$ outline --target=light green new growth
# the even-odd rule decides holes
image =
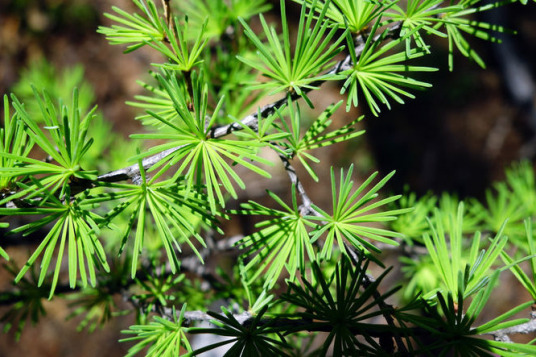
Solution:
[[[362,138],[367,112],[379,117],[382,108],[415,97],[414,90],[426,90],[435,81],[426,60],[443,38],[450,71],[455,50],[484,67],[483,59],[473,50],[471,37],[496,42],[495,34],[506,29],[475,19],[476,14],[515,2],[415,0],[403,1],[349,0],[295,0],[299,9],[294,22],[287,2],[280,0],[280,10],[268,15],[269,6],[264,0],[133,0],[136,13],[115,7],[106,16],[113,24],[97,29],[111,44],[125,46],[127,53],[142,48],[160,55],[139,85],[146,91],[131,103],[144,127],[127,141],[113,130],[96,107],[89,109],[94,96],[81,67],[60,72],[44,62],[25,71],[12,96],[4,95],[0,147],[0,220],[0,230],[22,242],[30,236],[38,242],[21,268],[8,247],[10,240],[0,240],[0,259],[13,259],[5,268],[16,284],[14,289],[0,292],[0,304],[6,308],[0,319],[7,333],[14,327],[17,339],[28,320],[35,324],[46,311],[42,300],[56,296],[69,297],[70,317],[80,317],[79,329],[93,330],[119,315],[135,312],[136,322],[125,332],[130,347],[127,356],[194,356],[224,346],[226,356],[325,355],[348,356],[371,355],[536,355],[534,343],[506,343],[514,331],[535,332],[530,319],[513,318],[521,313],[529,315],[536,298],[536,253],[533,224],[536,212],[536,182],[532,165],[525,161],[507,170],[505,180],[488,189],[485,200],[459,199],[454,194],[390,194],[389,181],[396,172],[366,174],[360,163],[320,162],[326,148]],[[532,299],[478,324],[491,305],[501,273],[515,276]],[[390,257],[400,257],[398,280],[386,279],[392,268],[376,273],[395,260],[385,258],[388,250]],[[193,336],[210,334],[227,339],[198,346],[191,343]],[[319,91],[331,87],[347,97],[332,100]],[[320,171],[329,164],[331,187],[327,186]],[[64,85],[79,86],[67,100]],[[302,101],[318,111],[303,111]],[[346,98],[346,114],[337,112]],[[280,24],[268,23],[274,16],[280,16]],[[212,322],[210,327],[200,327],[199,322]]]

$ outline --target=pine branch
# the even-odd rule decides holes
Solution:
[[[288,157],[280,153],[279,152],[279,156],[290,179],[292,185],[294,185],[302,201],[302,205],[300,206],[301,214],[303,215],[312,214],[319,215],[312,207],[312,200],[308,196],[297,174]]]
[[[238,123],[233,123],[223,126],[213,128],[210,132],[210,138],[220,138],[228,135],[235,131],[242,130],[243,126],[247,126],[257,131],[258,126],[259,112],[261,118],[265,118],[271,115],[281,108],[288,104],[289,97],[286,96],[276,101],[266,105],[259,110],[245,117]],[[98,176],[95,183],[85,182],[86,186],[90,187],[96,184],[96,182],[119,182],[131,179],[135,183],[139,181],[140,175],[140,167],[137,163],[127,167],[112,171]],[[152,156],[147,157],[142,160],[142,166],[144,170],[148,170],[158,162],[182,148],[182,145],[174,148],[168,149]],[[338,62],[328,71],[324,74],[338,74],[353,67],[352,55],[347,55],[344,59]],[[387,30],[387,35],[384,39],[395,38],[398,34],[402,24],[401,22],[393,22]],[[357,59],[363,51],[366,44],[361,34],[357,39],[358,44],[354,50]],[[291,181],[296,181],[297,188],[301,187],[300,183],[298,187],[297,175],[295,178],[295,170],[285,164],[285,168],[291,177]],[[304,200],[305,209],[309,209],[311,202],[302,190],[300,194]],[[319,80],[311,83],[311,87],[320,87],[326,80]],[[296,93],[292,93],[290,97],[291,101],[295,101],[302,97]],[[311,88],[303,88],[302,92],[305,94],[313,90]],[[374,37],[374,41],[380,40],[381,34],[379,34]],[[10,202],[5,205],[9,206]]]
[[[288,104],[288,97],[286,96],[278,100],[262,107],[260,111],[256,111],[242,119],[239,123],[233,123],[211,129],[210,134],[210,138],[220,138],[228,135],[235,131],[241,131],[244,125],[254,130],[258,130],[258,116],[260,112],[260,118],[265,118],[275,113],[277,109],[281,108]],[[113,171],[102,175],[98,177],[97,181],[116,182],[131,179],[139,176],[139,166],[136,164],[128,167]],[[145,158],[142,162],[143,170],[147,170],[162,159],[180,149],[182,147],[176,147],[164,151],[155,155]],[[324,74],[339,74],[353,67],[351,55],[347,55],[344,59],[338,62],[328,71]],[[397,36],[402,24],[401,22],[393,22],[388,29],[388,35],[384,38],[389,39]],[[363,51],[366,43],[360,35],[357,40],[358,44],[355,51],[357,59]],[[319,80],[311,83],[311,87],[320,87],[326,80]],[[296,93],[292,93],[290,97],[293,102],[303,97]],[[313,90],[310,88],[305,88],[301,91],[306,94]],[[374,36],[374,41],[380,40],[381,34]]]

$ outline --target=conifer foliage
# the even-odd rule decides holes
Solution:
[[[37,322],[44,313],[43,300],[68,295],[72,300],[72,316],[81,318],[80,328],[90,331],[125,312],[113,296],[121,296],[136,319],[121,341],[129,344],[128,356],[194,356],[223,346],[226,356],[350,356],[381,355],[536,356],[536,344],[511,342],[516,334],[536,331],[532,307],[536,300],[536,251],[533,226],[536,210],[536,186],[532,168],[526,161],[510,168],[506,180],[490,188],[485,202],[459,201],[453,196],[390,195],[385,186],[394,174],[370,173],[363,183],[354,181],[354,165],[331,168],[330,183],[320,181],[317,149],[361,138],[361,116],[337,124],[331,119],[337,111],[361,109],[381,118],[381,112],[414,97],[434,83],[426,74],[439,69],[422,65],[419,59],[433,53],[439,38],[447,42],[445,61],[452,71],[455,52],[484,67],[484,61],[471,46],[471,37],[494,42],[503,28],[479,21],[475,14],[517,1],[442,0],[295,0],[300,9],[296,28],[292,28],[286,0],[273,7],[264,0],[132,0],[135,13],[113,6],[105,15],[112,23],[97,30],[113,45],[121,45],[127,54],[145,47],[160,54],[160,62],[147,65],[151,78],[139,84],[147,91],[127,104],[142,109],[137,117],[145,128],[126,141],[111,133],[98,108],[88,106],[94,95],[76,72],[70,73],[74,87],[70,98],[30,85],[32,72],[21,80],[21,88],[3,98],[3,118],[0,133],[0,227],[20,240],[37,235],[40,240],[23,265],[11,261],[4,266],[14,279],[14,290],[0,292],[0,304],[8,308],[1,318],[6,330],[21,333],[27,321]],[[500,274],[514,274],[532,299],[488,321],[478,320],[497,288]],[[278,165],[288,174],[287,193],[267,191],[265,200],[240,201],[239,194],[255,180],[268,183]],[[343,100],[321,109],[311,94],[327,82],[339,86]],[[331,191],[331,206],[310,199],[299,172]],[[390,287],[386,283],[391,272],[381,254],[386,250],[398,252],[404,280]],[[240,216],[258,223],[245,235],[231,236],[221,227]],[[209,268],[206,262],[224,253],[233,259],[229,269]],[[10,261],[9,248],[0,240],[0,260]],[[277,23],[268,22],[267,12],[281,14]],[[220,336],[215,342],[204,342],[207,335]],[[311,119],[309,107],[321,112]]]

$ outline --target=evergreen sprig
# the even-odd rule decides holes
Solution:
[[[498,270],[491,278],[490,283],[473,298],[469,306],[465,310],[466,301],[463,296],[464,292],[460,291],[455,298],[451,293],[445,294],[440,293],[437,295],[438,305],[424,305],[427,312],[434,322],[435,327],[430,329],[433,325],[427,324],[427,329],[435,342],[427,346],[421,353],[433,351],[440,354],[451,354],[459,356],[469,356],[490,355],[509,356],[530,355],[536,352],[536,346],[529,344],[523,344],[483,339],[477,336],[484,334],[490,334],[498,330],[521,324],[528,321],[528,319],[518,319],[506,321],[522,310],[530,306],[532,302],[523,303],[492,320],[479,326],[475,327],[475,321],[479,316],[489,299],[497,281],[499,274]]]
[[[329,1],[323,0],[319,1],[313,0],[293,0],[299,3],[311,8],[320,13],[326,11],[326,17],[330,19],[338,27],[344,29],[348,28],[353,35],[366,31],[369,26],[382,16],[384,11],[392,6],[397,1],[390,1],[383,3],[378,1],[358,0],[335,0]],[[327,11],[323,9],[327,7]]]
[[[370,240],[391,245],[400,244],[392,238],[402,238],[402,234],[381,228],[368,226],[377,222],[387,222],[396,219],[397,215],[410,211],[409,209],[389,210],[382,212],[375,212],[376,209],[397,200],[401,196],[395,196],[372,202],[378,196],[378,192],[394,174],[393,171],[370,189],[368,187],[377,176],[377,172],[373,174],[354,191],[354,183],[352,179],[353,166],[350,166],[346,176],[341,168],[338,190],[333,168],[331,170],[332,202],[332,210],[331,214],[314,205],[314,210],[320,214],[310,219],[322,222],[313,233],[313,242],[326,235],[322,251],[319,256],[323,259],[329,259],[334,249],[334,244],[337,240],[338,247],[343,253],[348,254],[345,247],[346,241],[359,250],[381,252]]]
[[[17,153],[0,152],[2,157],[12,163],[16,162],[20,164],[0,168],[2,176],[12,181],[25,177],[33,177],[33,179],[21,185],[21,190],[5,198],[0,204],[4,204],[10,200],[23,198],[30,199],[43,195],[47,196],[58,192],[60,198],[68,198],[65,191],[71,189],[70,185],[78,183],[83,188],[86,181],[96,180],[96,171],[86,171],[79,165],[94,141],[87,135],[89,126],[94,114],[95,108],[82,117],[78,107],[78,93],[75,88],[73,93],[71,109],[61,103],[59,112],[47,93],[43,93],[43,97],[35,90],[35,95],[43,116],[45,125],[41,128],[29,115],[22,104],[16,97],[12,98],[12,104],[21,120],[26,127],[26,133],[50,158],[56,164],[34,159],[29,157],[29,149],[23,146],[25,138],[21,143],[22,147],[17,149]],[[37,174],[43,177],[36,178]]]
[[[119,24],[108,27],[101,26],[97,31],[105,36],[112,45],[121,45],[128,44],[125,54],[134,51],[153,41],[163,40],[165,35],[165,28],[164,24],[161,20],[156,6],[153,0],[133,0],[133,2],[143,14],[132,14],[115,6],[111,7],[117,15],[106,13],[104,15]]]
[[[190,333],[197,334],[209,333],[227,338],[224,340],[193,351],[194,355],[200,354],[230,344],[232,344],[224,355],[228,357],[251,356],[272,356],[281,354],[281,348],[286,348],[287,345],[279,332],[280,328],[272,326],[277,320],[272,320],[267,322],[262,319],[267,310],[266,306],[245,324],[237,319],[232,313],[224,308],[222,308],[223,314],[218,314],[211,312],[207,313],[214,319],[212,321],[216,328],[194,328],[189,330]]]
[[[344,48],[340,44],[345,36],[336,37],[336,29],[332,28],[328,33],[329,23],[324,20],[328,6],[324,6],[324,10],[316,17],[316,23],[312,25],[315,16],[313,10],[306,14],[306,6],[301,9],[295,48],[293,52],[290,45],[291,42],[284,0],[281,0],[281,12],[283,36],[283,44],[280,44],[279,37],[274,28],[269,26],[261,14],[260,18],[268,43],[264,44],[244,20],[240,20],[245,29],[245,33],[256,46],[258,55],[264,66],[260,65],[257,61],[244,57],[238,58],[270,79],[266,82],[252,85],[251,89],[271,89],[270,94],[285,91],[298,94],[312,107],[314,106],[306,94],[306,89],[316,89],[315,82],[320,81],[342,79],[342,77],[331,73],[321,74],[331,64],[332,58]],[[334,39],[333,43],[329,42]]]
[[[217,205],[225,207],[225,200],[220,185],[233,197],[238,197],[232,181],[240,187],[245,189],[245,183],[235,172],[227,160],[234,164],[239,164],[264,177],[271,177],[266,171],[250,163],[250,161],[271,165],[271,162],[258,156],[253,149],[258,146],[259,142],[212,138],[211,129],[217,120],[220,104],[216,106],[211,116],[207,117],[207,86],[203,83],[202,76],[198,77],[194,74],[193,79],[193,107],[191,112],[177,80],[171,76],[166,77],[158,76],[160,82],[166,90],[173,102],[176,115],[176,122],[169,121],[155,113],[149,111],[149,114],[174,131],[167,133],[144,134],[132,135],[132,138],[170,140],[165,144],[158,145],[143,153],[136,156],[131,160],[138,160],[169,149],[174,149],[172,154],[164,157],[147,172],[161,168],[154,177],[159,177],[172,167],[180,164],[172,176],[176,178],[184,175],[188,188],[204,185],[206,189],[207,197],[212,212],[217,213]]]
[[[122,331],[123,333],[133,335],[133,337],[124,338],[119,342],[139,341],[137,344],[130,348],[127,356],[133,356],[149,346],[146,356],[156,357],[159,356],[172,357],[189,355],[192,349],[186,335],[188,328],[183,326],[184,320],[184,313],[186,310],[186,304],[184,304],[178,315],[173,307],[173,316],[172,321],[158,316],[154,316],[152,321],[147,324],[131,326],[129,330]]]
[[[443,225],[440,212],[436,210],[435,224],[431,224],[432,235],[424,234],[423,239],[434,265],[442,280],[446,291],[451,292],[454,299],[458,298],[461,293],[464,299],[476,293],[489,282],[489,277],[492,267],[503,250],[508,239],[502,232],[503,228],[498,231],[495,237],[491,240],[487,250],[480,250],[481,240],[481,232],[474,233],[468,255],[463,253],[465,250],[462,232],[464,206],[461,202],[456,216],[451,215],[449,219],[449,225],[446,229]],[[436,292],[432,290],[427,297]],[[447,239],[446,230],[448,233],[449,239]],[[437,289],[442,292],[442,287]]]
[[[316,225],[309,216],[303,216],[297,202],[296,188],[292,186],[292,206],[287,205],[284,201],[272,192],[268,192],[269,196],[281,206],[281,210],[267,207],[252,201],[242,205],[242,209],[238,213],[250,215],[259,215],[273,217],[257,224],[260,230],[246,237],[238,243],[239,248],[246,249],[248,255],[254,255],[245,267],[246,270],[254,270],[255,274],[250,277],[249,283],[263,275],[266,287],[273,287],[276,283],[284,268],[288,271],[291,280],[295,279],[297,270],[303,273],[306,267],[306,258],[314,260],[316,256],[309,231]]]
[[[470,18],[472,15],[493,9],[509,3],[512,1],[483,3],[479,0],[459,0],[456,5],[460,6],[463,10],[448,12],[441,16],[441,23],[444,25],[448,39],[449,49],[449,56],[448,61],[450,70],[453,70],[453,65],[454,47],[464,56],[471,59],[484,69],[485,63],[464,36],[464,33],[469,34],[483,40],[494,42],[500,41],[492,34],[495,32],[506,32],[504,27],[497,25],[493,25]]]
[[[365,281],[369,260],[359,260],[354,267],[348,257],[343,256],[331,275],[325,276],[317,262],[312,263],[312,279],[304,279],[300,285],[289,281],[287,294],[282,295],[282,300],[300,308],[304,310],[288,315],[288,317],[298,317],[310,322],[306,325],[300,325],[299,329],[322,330],[330,333],[323,343],[321,355],[326,355],[331,346],[334,355],[343,356],[373,354],[382,351],[382,347],[375,339],[375,335],[380,329],[374,324],[367,322],[376,317],[382,316],[383,312],[377,309],[377,303],[370,300],[384,300],[395,292],[395,290],[376,296],[379,285],[387,273],[387,270],[371,284],[367,285]],[[360,341],[356,336],[357,330],[366,342]],[[292,326],[288,329],[292,331]]]
[[[113,222],[114,218],[129,211],[128,223],[124,230],[119,249],[120,254],[129,240],[132,230],[135,224],[135,234],[132,250],[131,277],[136,275],[139,257],[143,251],[147,226],[154,225],[170,262],[171,270],[174,274],[180,266],[176,251],[181,252],[180,243],[187,243],[200,260],[203,260],[194,242],[205,245],[203,238],[198,233],[199,224],[203,223],[208,227],[213,227],[216,220],[205,212],[207,202],[204,196],[178,182],[168,181],[156,182],[154,178],[148,180],[143,168],[140,168],[141,178],[139,184],[110,184],[106,186],[114,190],[93,196],[88,202],[97,203],[118,200],[118,204],[105,215],[101,221],[101,225],[108,225]]]
[[[377,117],[380,111],[378,100],[390,109],[389,98],[401,104],[405,103],[401,96],[415,98],[412,94],[401,88],[421,88],[431,87],[429,83],[413,79],[405,74],[409,72],[429,72],[436,71],[436,68],[421,66],[410,66],[405,63],[422,56],[426,52],[412,48],[408,53],[403,51],[387,55],[389,51],[413,34],[416,30],[385,44],[385,38],[389,35],[389,31],[384,30],[377,40],[373,36],[379,28],[380,22],[377,20],[365,42],[363,49],[358,59],[355,53],[354,39],[348,33],[347,40],[352,60],[353,68],[346,71],[347,78],[341,90],[341,94],[348,91],[347,112],[353,106],[358,107],[358,92],[362,92],[372,113]]]
[[[385,12],[387,16],[396,21],[402,21],[400,35],[405,37],[406,48],[406,54],[410,55],[412,39],[419,49],[429,52],[429,47],[426,43],[423,36],[423,32],[444,38],[448,37],[445,34],[437,29],[437,25],[441,23],[444,15],[453,12],[457,12],[463,8],[457,5],[445,6],[439,6],[444,2],[440,0],[409,0],[405,8],[397,4],[393,4],[392,11]],[[406,37],[406,34],[412,34]]]
[[[17,158],[28,156],[33,147],[33,142],[25,130],[23,122],[17,116],[17,114],[10,115],[10,109],[9,100],[6,94],[4,97],[4,115],[3,126],[0,130],[0,158],[1,168],[6,171],[10,169],[14,170],[19,166],[20,162]],[[0,197],[0,201],[3,201],[3,198],[8,195],[9,190],[15,189],[15,184],[18,179],[16,175],[8,175],[2,174],[0,177],[0,188],[3,192]]]
[[[536,243],[534,242],[533,235],[532,223],[530,219],[526,219],[524,221],[527,240],[528,248],[527,253],[529,254],[528,259],[530,271],[528,274],[523,270],[518,261],[516,261],[505,251],[500,252],[501,257],[510,269],[514,275],[536,302]]]
[[[157,64],[156,66],[172,70],[179,71],[189,72],[202,61],[200,57],[207,43],[207,39],[205,35],[206,27],[206,20],[198,32],[194,42],[189,46],[187,38],[191,34],[188,28],[188,18],[186,17],[181,25],[176,18],[171,28],[162,24],[167,40],[172,48],[168,48],[167,42],[157,40],[153,38],[148,45],[156,50],[166,57],[170,63]]]
[[[324,133],[333,121],[330,118],[343,102],[341,100],[337,103],[329,106],[312,124],[303,134],[302,125],[303,120],[300,108],[297,103],[295,107],[291,105],[288,108],[288,113],[290,124],[289,126],[278,109],[277,111],[282,123],[279,129],[280,135],[287,134],[286,139],[281,146],[285,150],[285,154],[291,158],[298,158],[304,167],[314,180],[318,182],[319,178],[309,162],[318,163],[321,161],[308,152],[308,151],[352,139],[364,134],[364,130],[357,131],[355,125],[364,118],[360,117],[339,129]]]
[[[105,271],[109,271],[106,255],[102,245],[98,238],[98,222],[103,218],[86,209],[82,198],[71,201],[61,201],[50,192],[36,208],[0,208],[0,215],[41,215],[45,217],[13,229],[11,233],[21,233],[25,235],[38,231],[49,224],[53,224],[48,233],[16,277],[15,282],[19,282],[42,253],[41,270],[38,282],[38,286],[42,285],[46,277],[55,252],[57,256],[49,297],[51,299],[58,281],[64,252],[68,253],[69,273],[69,284],[73,289],[77,284],[77,275],[80,274],[82,286],[86,286],[89,278],[92,285],[96,285],[96,269],[101,266]]]

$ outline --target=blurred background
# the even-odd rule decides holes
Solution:
[[[502,35],[503,45],[496,45],[473,39],[472,44],[487,64],[486,70],[460,56],[455,56],[453,73],[448,71],[446,42],[439,42],[436,53],[422,59],[422,65],[439,67],[439,71],[426,76],[434,87],[424,92],[414,92],[417,98],[402,105],[394,104],[392,110],[383,109],[378,119],[366,112],[363,124],[368,133],[353,143],[331,149],[322,154],[322,161],[326,166],[324,181],[328,176],[327,164],[334,160],[340,165],[357,164],[357,173],[368,176],[374,169],[386,174],[396,168],[397,172],[388,189],[400,194],[405,184],[418,193],[450,191],[461,197],[481,197],[492,182],[503,178],[505,166],[522,158],[533,159],[536,155],[536,5],[521,6],[516,4],[486,15],[480,19],[499,23],[519,33]],[[114,130],[125,135],[139,131],[142,125],[134,119],[137,111],[124,103],[143,91],[135,80],[147,77],[148,64],[154,59],[152,51],[142,49],[128,55],[122,55],[123,48],[109,45],[103,36],[96,33],[97,26],[111,23],[102,15],[114,5],[124,9],[134,8],[129,0],[13,0],[0,2],[0,93],[10,93],[31,64],[46,60],[51,66],[42,65],[43,71],[55,71],[81,64],[84,70],[84,77],[94,89],[95,101]],[[15,343],[12,334],[0,334],[0,357],[17,356],[116,356],[125,354],[127,347],[117,343],[121,329],[126,329],[133,320],[132,316],[118,318],[92,334],[77,333],[77,320],[64,321],[69,312],[68,300],[56,299],[45,304],[49,315],[38,326],[25,328],[20,341]],[[328,103],[338,100],[338,87],[323,88],[321,96]],[[2,268],[0,275],[0,290],[8,289],[10,285]],[[9,252],[14,260],[23,261],[28,251],[22,248],[20,254]],[[289,18],[298,18],[298,6],[292,6]],[[273,16],[277,18],[279,1],[274,1]],[[323,199],[322,192],[314,192],[313,198]],[[355,116],[362,113],[341,114]],[[59,88],[68,91],[72,88]]]

